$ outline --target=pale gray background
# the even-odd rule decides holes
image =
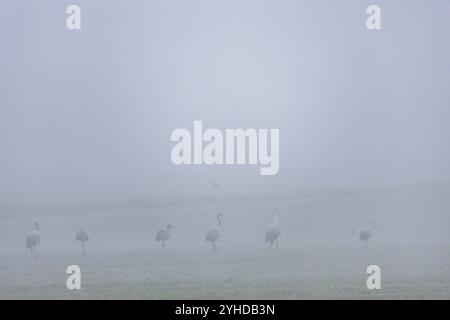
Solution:
[[[65,28],[65,8],[71,1],[2,1],[0,7],[1,68],[0,143],[0,193],[2,202],[78,200],[117,197],[135,197],[192,191],[202,193],[212,180],[219,180],[236,192],[253,191],[288,192],[301,189],[374,188],[409,186],[449,186],[450,170],[449,124],[450,114],[450,36],[449,1],[375,1],[382,7],[382,31],[370,33],[365,26],[367,1],[187,1],[158,0],[154,1],[75,1],[82,7],[82,31],[70,31]],[[259,177],[257,167],[175,167],[170,160],[170,133],[177,127],[191,128],[195,119],[203,120],[206,127],[229,128],[281,128],[281,162],[279,175],[273,177]]]
[[[280,222],[283,228],[282,246],[362,246],[357,239],[350,237],[350,227],[358,231],[373,220],[375,227],[372,247],[403,245],[449,245],[450,214],[450,1],[318,1],[261,0],[45,1],[0,1],[0,249],[3,255],[23,255],[12,262],[28,266],[29,259],[23,243],[35,220],[41,221],[43,241],[39,249],[44,262],[52,248],[58,254],[79,248],[72,238],[78,226],[88,226],[94,234],[87,250],[129,250],[138,248],[160,250],[153,238],[156,230],[169,222],[178,225],[170,244],[171,248],[186,246],[208,250],[203,238],[219,210],[225,212],[224,231],[221,247],[263,246],[265,227],[272,222],[272,208],[280,206]],[[280,170],[277,176],[259,176],[259,166],[174,166],[170,159],[171,131],[182,126],[192,130],[193,120],[202,120],[207,128],[280,128]],[[75,3],[82,7],[82,31],[66,30],[66,6]],[[380,4],[382,11],[382,31],[369,31],[366,27],[367,5]],[[1,269],[4,280],[13,278],[10,269]],[[444,254],[437,254],[434,261],[442,267]],[[388,259],[401,269],[406,263]],[[438,283],[449,283],[446,273]],[[221,185],[218,191],[212,187],[214,181]],[[419,253],[415,261],[427,261]]]

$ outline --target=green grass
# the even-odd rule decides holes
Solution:
[[[36,261],[32,261],[29,256],[2,256],[0,264],[0,298],[5,299],[281,299],[450,299],[450,261],[446,248],[433,248],[383,249],[365,250],[358,248],[337,250],[333,249],[296,249],[285,248],[281,252],[260,248],[237,249],[227,248],[215,253],[206,248],[199,250],[138,251],[129,253],[90,252],[87,256],[81,257],[78,252],[55,252],[42,257]],[[65,286],[66,277],[65,268],[71,264],[79,264],[82,270],[82,290],[68,290]],[[366,267],[370,264],[378,264],[382,269],[382,290],[371,290],[366,289]]]

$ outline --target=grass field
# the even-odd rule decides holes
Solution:
[[[368,250],[361,249],[349,250],[316,249],[300,250],[238,249],[228,248],[215,253],[208,250],[158,251],[100,254],[92,252],[83,257],[77,252],[54,254],[32,261],[27,256],[11,259],[2,257],[0,268],[0,299],[199,299],[391,299],[450,299],[450,262],[448,249],[432,247],[417,249],[405,248]],[[82,290],[71,290],[65,288],[66,277],[65,268],[71,264],[78,264],[82,271]],[[382,269],[382,290],[368,290],[366,286],[366,266],[377,263]]]
[[[0,223],[0,299],[316,299],[450,299],[450,247],[446,245],[448,241],[450,198],[448,190],[428,193],[406,194],[311,196],[248,198],[179,203],[139,203],[131,205],[75,208],[3,211]],[[283,230],[279,250],[266,247],[264,241],[265,230],[272,221],[272,212],[275,205],[280,207],[280,224]],[[25,247],[25,238],[34,221],[40,221],[42,240],[38,248],[39,260],[32,260]],[[224,212],[223,232],[216,253],[204,241],[205,232],[215,223],[215,213]],[[73,264],[81,266],[82,278],[81,290],[66,290],[66,267]],[[381,266],[382,290],[368,290],[366,286],[366,267],[373,264]],[[374,235],[366,250],[358,238],[350,235],[350,227],[359,230],[367,225],[368,221],[374,221]],[[165,252],[154,239],[156,231],[168,223],[174,223],[176,227]],[[88,226],[92,236],[86,247],[87,254],[82,257],[79,244],[74,241],[75,232],[79,226]]]

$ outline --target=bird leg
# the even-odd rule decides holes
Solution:
[[[213,247],[214,251],[217,251],[217,248],[215,242],[212,242]]]
[[[85,244],[83,240],[82,242],[82,254],[84,257],[85,253]]]
[[[165,242],[163,239],[162,244],[162,248],[165,249]]]

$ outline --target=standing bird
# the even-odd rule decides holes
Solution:
[[[359,237],[361,241],[365,244],[366,250],[368,247],[368,243],[369,239],[373,236],[372,227],[373,229],[373,224],[371,221],[369,224],[369,229],[363,230],[360,233]]]
[[[208,232],[206,235],[205,241],[209,242],[211,243],[214,250],[217,251],[216,243],[218,240],[221,234],[221,227],[223,219],[223,214],[221,213],[220,212],[217,216],[217,225],[213,226]]]
[[[171,224],[166,225],[166,229],[162,229],[158,231],[156,237],[156,241],[161,241],[162,247],[164,250],[165,248],[165,243],[170,237],[170,229],[174,228],[175,227]]]
[[[278,208],[275,208],[274,213],[274,221],[268,228],[266,232],[265,238],[266,244],[267,242],[272,249],[273,244],[275,243],[277,248],[278,246],[278,238],[281,234],[281,229],[279,225],[278,218]]]
[[[212,186],[216,191],[220,190],[220,186],[221,187],[219,182],[214,182],[213,181]]]
[[[30,251],[32,256],[32,258],[37,259],[38,257],[36,251],[36,247],[40,242],[40,234],[39,229],[40,225],[37,221],[34,225],[34,230],[27,236],[26,243],[26,248],[31,250]]]
[[[85,253],[85,242],[89,240],[89,235],[86,229],[84,228],[80,228],[76,234],[76,241],[81,241],[82,243],[82,254],[84,257]]]

